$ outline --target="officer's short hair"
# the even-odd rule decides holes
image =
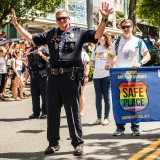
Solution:
[[[121,21],[120,25],[122,28],[122,24],[125,22],[126,23],[130,23],[132,27],[133,25],[133,24],[132,20],[128,19],[125,19]]]
[[[60,12],[66,12],[69,17],[69,13],[68,10],[64,9],[58,9],[56,13],[56,18],[57,16]]]

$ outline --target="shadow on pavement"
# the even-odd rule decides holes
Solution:
[[[0,121],[6,122],[10,122],[21,121],[30,120],[27,118],[13,118],[9,119],[3,118],[4,119],[0,119]]]
[[[71,159],[73,160],[77,159],[75,160],[80,160],[78,159],[82,160],[83,158],[83,156],[77,157],[75,158],[73,155],[73,159],[71,158],[54,158],[54,154],[46,155],[44,155],[44,151],[40,152],[36,152],[28,153],[24,152],[20,153],[2,153],[0,154],[0,158],[5,158],[13,160],[15,159],[26,160],[71,160]],[[57,152],[56,151],[55,156],[62,155],[68,156],[66,155],[70,154],[73,154],[73,152]],[[89,160],[89,159],[91,160],[90,158],[88,159],[87,157],[87,160]],[[84,159],[86,160],[86,158]],[[91,159],[93,160],[95,159]]]
[[[0,154],[0,158],[5,158],[13,160],[13,159],[28,160],[32,160],[30,159],[35,160],[43,160],[45,158],[44,151],[40,152],[36,152],[30,153],[23,152],[19,153],[14,152],[16,153],[2,153]]]
[[[96,142],[94,143],[87,143],[86,146],[93,147],[97,146],[100,147],[100,148],[96,150],[96,149],[92,152],[86,154],[86,156],[93,156],[94,158],[94,155],[99,156],[97,157],[103,156],[107,156],[111,155],[113,157],[111,158],[117,160],[120,159],[127,159],[133,155],[134,154],[133,151],[136,153],[137,152],[141,149],[142,149],[148,145],[141,143],[137,144],[129,142],[131,143],[129,144],[121,145],[117,142]]]
[[[35,134],[40,133],[46,131],[44,130],[24,130],[16,132],[19,133],[34,133]]]
[[[123,139],[121,140],[128,139],[151,139],[156,140],[154,139],[160,138],[160,135],[158,134],[141,134],[141,136],[134,136],[131,134],[126,134],[119,136],[112,136],[112,134],[106,134],[108,133],[104,134],[98,133],[96,134],[91,134],[83,136],[84,139],[95,139],[99,140],[112,139],[112,140],[115,139]]]

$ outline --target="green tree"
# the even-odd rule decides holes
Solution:
[[[136,6],[137,0],[130,0],[129,7],[129,14],[128,18],[132,20],[133,24],[134,27],[136,23]]]
[[[136,12],[138,16],[141,20],[142,21],[147,21],[149,24],[150,25],[156,26],[160,28],[160,0],[138,0],[136,11]]]
[[[52,13],[56,11],[55,10],[60,4],[61,3],[65,1],[63,0],[0,0],[1,1],[0,10],[0,28],[3,28],[6,24],[10,23],[11,19],[9,16],[11,12],[11,8],[14,8],[16,12],[16,14],[18,21],[21,21],[22,23],[28,19],[34,20],[33,19],[41,16],[42,17],[46,17],[48,13]]]

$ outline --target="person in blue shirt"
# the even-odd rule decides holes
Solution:
[[[146,40],[144,41],[149,51],[153,50],[154,46],[153,48],[153,42],[151,41],[151,37],[152,36],[148,35]]]

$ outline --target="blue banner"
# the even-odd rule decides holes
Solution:
[[[110,70],[111,82],[112,99],[113,109],[114,116],[116,123],[122,124],[123,123],[142,122],[155,121],[160,121],[160,67],[154,67],[140,67],[139,69],[125,68],[113,68]]]

